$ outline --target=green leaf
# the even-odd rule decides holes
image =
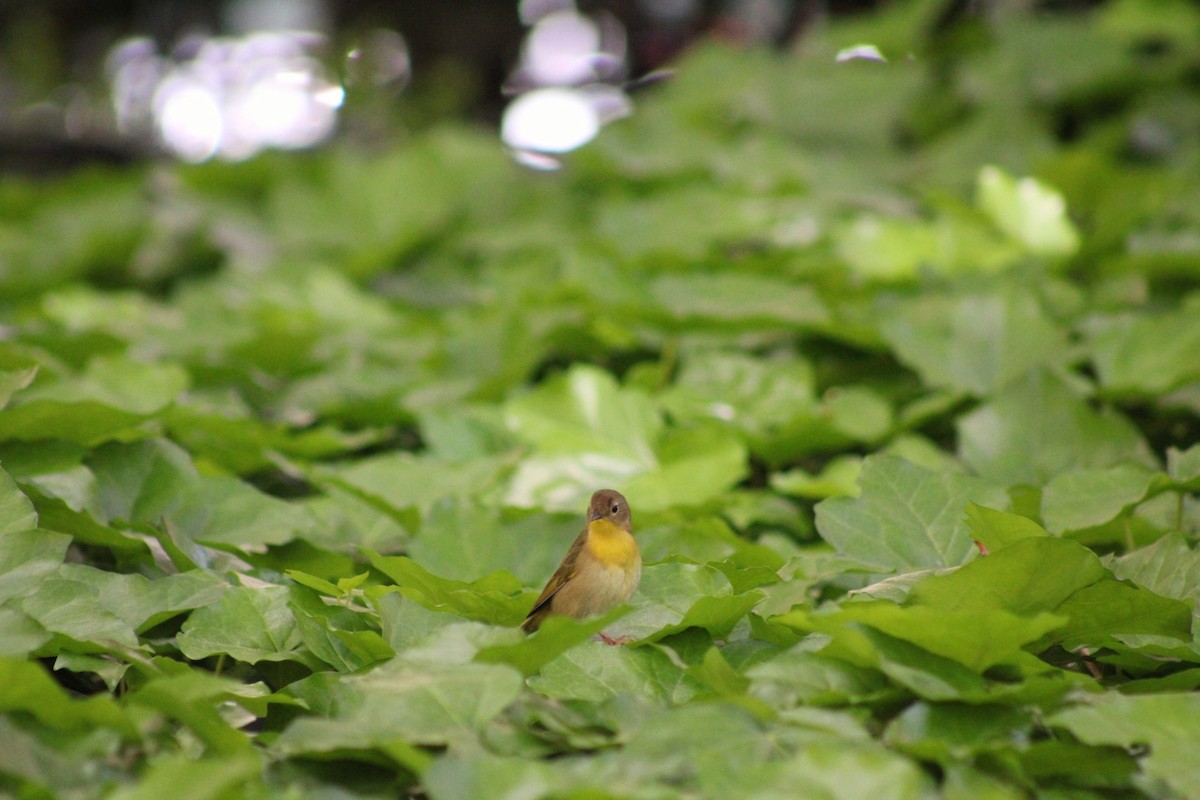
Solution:
[[[71,542],[70,536],[38,530],[27,530],[19,532],[11,532],[0,535],[0,602],[10,597],[33,594],[44,580],[61,565]]]
[[[1028,537],[1014,542],[986,557],[977,559],[954,572],[929,577],[914,587],[909,599],[910,603],[943,609],[970,612],[999,608],[1021,617],[1044,612],[1053,612],[1075,592],[1104,579],[1109,574],[1094,553],[1076,542],[1047,537]]]
[[[109,443],[90,451],[85,464],[94,475],[97,504],[102,515],[99,521],[124,520],[134,522],[158,523],[164,515],[176,510],[189,486],[196,482],[197,474],[189,455],[175,444],[164,440],[148,440],[132,443]]]
[[[990,552],[994,552],[1014,543],[1029,538],[1045,537],[1049,535],[1041,526],[1026,517],[1014,513],[1004,512],[971,503],[966,510],[967,524],[973,538]]]
[[[135,361],[123,357],[97,356],[89,361],[85,370],[78,377],[62,379],[57,382],[36,383],[20,395],[15,402],[0,410],[0,441],[11,439],[29,441],[51,437],[90,445],[129,432],[163,410],[188,386],[188,375],[183,369],[173,364],[164,365]]]
[[[1049,632],[1064,627],[1068,621],[1067,617],[1045,613],[1018,615],[1000,608],[954,609],[924,605],[900,606],[885,601],[845,603],[837,610],[822,614],[805,615],[799,624],[808,629],[832,634],[841,634],[848,626],[859,632],[867,626],[894,638],[916,645],[931,654],[949,659],[980,674],[997,664],[1022,662],[1021,649],[1039,640]],[[795,615],[784,615],[775,621],[794,625]]]
[[[1140,548],[1113,561],[1110,566],[1117,578],[1130,581],[1159,595],[1176,599],[1195,601],[1200,595],[1200,553],[1192,549],[1180,533],[1172,531],[1147,547]]]
[[[792,758],[768,766],[754,783],[759,791],[790,795],[794,793],[810,797],[825,797],[840,800],[868,797],[892,800],[925,800],[936,796],[931,779],[914,763],[875,743],[816,742],[803,748]]]
[[[888,724],[883,738],[890,745],[917,756],[946,764],[967,759],[978,754],[1004,750],[1009,745],[1010,737],[1024,735],[1032,729],[1034,721],[1029,710],[1002,706],[987,706],[946,703],[933,704],[919,701],[910,706]]]
[[[40,723],[52,729],[62,731],[84,732],[98,728],[112,728],[131,740],[137,735],[135,725],[110,696],[98,695],[82,699],[73,699],[39,664],[0,657],[0,683],[6,688],[0,695],[0,711],[5,713],[20,712],[30,715]]]
[[[254,796],[254,792],[261,791],[263,769],[260,756],[252,751],[233,755],[199,760],[179,755],[161,757],[152,761],[137,785],[122,787],[108,796],[114,800],[150,800],[170,796],[186,800],[225,800],[229,798]]]
[[[841,456],[833,459],[825,465],[819,474],[815,475],[799,468],[772,474],[770,480],[772,488],[782,493],[818,500],[839,496],[857,497],[860,493],[859,482],[862,466],[862,458],[855,456]]]
[[[538,675],[527,679],[530,688],[542,695],[553,698],[582,700],[597,703],[625,693],[677,703],[686,702],[698,692],[699,684],[672,657],[672,653],[658,645],[637,647],[613,646],[598,642],[584,642],[544,665]]]
[[[677,319],[690,320],[724,321],[745,328],[768,324],[785,324],[791,326],[820,323],[827,319],[827,312],[810,286],[749,274],[706,274],[693,272],[686,275],[665,275],[657,278],[650,284],[650,292],[655,301]]]
[[[0,468],[0,536],[16,532],[28,530],[37,527],[37,515],[32,503],[20,490],[16,483],[8,473]]]
[[[38,366],[31,366],[23,369],[14,370],[0,369],[0,409],[4,408],[13,394],[29,385],[38,373]]]
[[[1126,460],[1151,465],[1153,461],[1136,429],[1123,417],[1113,412],[1095,412],[1058,377],[1036,370],[1015,381],[985,404],[958,420],[959,454],[970,467],[986,479],[1009,485],[1020,483],[1042,484],[1059,473],[1070,469],[1107,467]]]
[[[577,366],[564,375],[545,382],[538,390],[507,402],[506,415],[511,430],[534,447],[534,452],[519,464],[506,499],[517,506],[536,506],[551,510],[581,510],[594,489],[610,486],[624,492],[635,510],[656,510],[675,505],[699,504],[725,491],[744,475],[746,454],[740,440],[720,428],[666,429],[656,405],[637,389],[622,389],[609,374],[591,367]]]
[[[1103,646],[1122,649],[1118,643],[1124,637],[1149,636],[1168,637],[1184,641],[1192,641],[1192,604],[1160,596],[1144,588],[1130,586],[1114,580],[1106,580],[1080,589],[1057,608],[1056,613],[1066,615],[1071,619],[1066,628],[1058,632],[1065,648],[1072,650],[1082,645],[1097,647]]]
[[[225,655],[248,664],[255,664],[261,661],[296,661],[311,665],[314,657],[303,647],[301,634],[289,605],[289,589],[281,586],[267,586],[256,588],[241,586],[227,590],[218,602],[199,609],[189,617],[176,638],[179,649],[187,658],[195,660],[217,655]]]
[[[1052,726],[1066,729],[1083,742],[1093,745],[1115,745],[1120,747],[1149,746],[1149,752],[1139,760],[1146,777],[1162,783],[1178,796],[1187,797],[1200,795],[1200,694],[1175,694],[1124,696],[1117,693],[1108,693],[1090,699],[1089,704],[1072,707],[1052,715],[1047,721]]]
[[[1149,396],[1161,394],[1200,378],[1200,368],[1194,355],[1200,350],[1200,332],[1195,324],[1195,309],[1180,309],[1166,314],[1128,314],[1113,318],[1093,320],[1088,327],[1090,351],[1101,385],[1111,393]]]
[[[170,674],[156,677],[140,687],[128,697],[128,703],[153,709],[184,724],[215,753],[234,755],[252,752],[251,742],[247,735],[235,729],[224,719],[218,709],[220,703],[241,697],[248,688],[233,681],[195,670],[183,669]]]
[[[345,630],[334,627],[330,618],[310,611],[294,603],[291,607],[304,646],[316,657],[340,672],[354,672],[377,662],[386,660],[395,656],[395,651],[377,632],[370,630]]]
[[[451,579],[467,581],[498,570],[505,570],[530,583],[545,579],[551,574],[583,523],[583,507],[571,515],[532,514],[516,520],[503,520],[497,511],[468,501],[455,502],[446,500],[433,506],[408,550],[414,560],[432,572]]]
[[[441,500],[471,498],[485,488],[498,482],[510,461],[509,457],[482,457],[460,462],[445,462],[425,456],[401,452],[382,455],[356,461],[344,466],[320,467],[313,470],[313,476],[317,481],[338,486],[396,510],[415,509],[420,520]]]
[[[76,580],[51,577],[42,581],[35,593],[23,599],[20,605],[21,610],[45,629],[68,640],[62,648],[84,652],[105,652],[138,647],[139,643],[133,626],[99,604],[100,591],[92,584]]]
[[[1016,179],[997,167],[988,165],[980,169],[977,187],[977,203],[1000,230],[1019,243],[1031,254],[1055,258],[1071,257],[1080,248],[1080,236],[1067,214],[1066,204],[1062,196],[1044,184],[1031,177]]]
[[[837,706],[892,702],[896,700],[900,694],[878,670],[850,663],[840,659],[811,652],[803,645],[798,645],[773,658],[749,668],[743,673],[751,681],[749,693],[778,709],[788,709],[798,706]]]
[[[515,644],[485,647],[476,654],[475,661],[510,664],[526,676],[537,674],[540,669],[563,653],[588,640],[612,623],[629,613],[629,607],[621,607],[600,617],[581,621],[561,616],[552,616],[543,622],[536,633]]]
[[[844,555],[886,571],[898,571],[928,567],[952,566],[962,563],[971,553],[973,546],[962,516],[969,502],[997,506],[1006,504],[1004,492],[986,482],[967,476],[929,471],[898,458],[877,456],[865,460],[860,478],[861,496],[857,498],[838,497],[821,502],[816,509],[817,527],[822,537]]]
[[[236,478],[204,476],[189,488],[180,505],[170,517],[196,541],[206,545],[234,547],[250,552],[261,551],[265,546],[283,544],[296,538],[308,536],[316,527],[316,520],[306,507],[273,497]]]
[[[394,741],[423,745],[464,744],[476,738],[485,726],[516,698],[522,688],[522,675],[510,667],[496,664],[458,664],[416,665],[393,661],[365,674],[345,677],[338,683],[332,713],[323,718],[305,717],[294,722],[275,740],[274,751],[282,755],[317,754],[382,747]]]
[[[1184,488],[1194,491],[1200,490],[1200,443],[1185,450],[1180,450],[1171,446],[1167,451],[1168,473],[1172,480]]]
[[[1056,533],[1098,526],[1114,519],[1127,508],[1142,501],[1160,478],[1160,474],[1141,466],[1130,464],[1120,464],[1111,467],[1096,469],[1081,469],[1061,473],[1048,482],[1043,491],[1042,514],[1047,530]]]
[[[702,627],[714,636],[724,636],[763,596],[758,592],[734,593],[729,579],[714,566],[679,563],[663,563],[644,567],[638,590],[630,601],[633,612],[610,627],[609,635],[616,637],[632,637],[639,640],[654,641],[690,627]]]
[[[470,583],[445,579],[432,574],[407,557],[386,557],[367,551],[373,566],[393,580],[401,593],[428,608],[498,625],[513,626],[521,622],[529,610],[530,601],[523,591],[524,585],[509,573],[497,571]]]
[[[136,574],[117,574],[78,564],[66,564],[58,569],[57,577],[91,586],[96,592],[96,602],[100,608],[110,612],[137,631],[142,632],[185,611],[207,606],[220,600],[229,585],[210,572],[195,570],[151,580]]]
[[[1068,356],[1065,332],[1048,317],[1035,296],[1024,287],[1011,281],[985,292],[950,294],[926,293],[887,304],[883,308],[880,330],[901,360],[910,365],[919,373],[926,385],[964,391],[979,396],[990,395],[1034,367],[1056,367],[1062,365]]]

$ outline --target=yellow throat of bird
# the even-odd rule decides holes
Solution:
[[[638,556],[637,544],[629,532],[606,519],[591,520],[588,525],[588,533],[587,546],[592,555],[599,561],[606,564],[626,566]]]

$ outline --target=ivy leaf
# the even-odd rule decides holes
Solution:
[[[1065,201],[1060,194],[1032,177],[1015,178],[994,166],[985,166],[979,172],[977,188],[977,203],[999,229],[1023,245],[1031,254],[1056,258],[1069,257],[1079,249],[1080,243],[1079,233],[1068,217]]]
[[[1096,412],[1058,377],[1036,369],[1015,381],[985,404],[958,420],[960,457],[983,478],[1008,485],[1023,483],[1038,485],[1069,469],[1106,467],[1125,461],[1151,465],[1153,461],[1141,436],[1125,418],[1114,412]]]
[[[1043,490],[1042,515],[1048,531],[1056,533],[1098,526],[1114,519],[1127,508],[1142,501],[1161,478],[1160,474],[1141,466],[1130,464],[1119,464],[1111,467],[1096,469],[1081,469],[1061,473],[1048,482]]]
[[[1181,797],[1200,795],[1200,696],[1193,694],[1174,694],[1127,696],[1117,693],[1107,693],[1090,699],[1089,703],[1066,709],[1051,716],[1047,721],[1051,726],[1066,729],[1083,742],[1094,745],[1113,745],[1126,748],[1138,745],[1149,745],[1149,752],[1139,760],[1148,777],[1162,782]]]
[[[624,492],[635,510],[658,510],[674,505],[699,504],[730,488],[746,471],[746,448],[735,435],[716,427],[687,429],[665,428],[659,411],[651,399],[637,389],[621,389],[609,373],[579,365],[528,394],[509,400],[505,410],[510,429],[534,447],[534,453],[520,462],[509,489],[506,501],[518,506],[577,511],[583,508],[594,489],[608,486]]]
[[[461,664],[417,665],[394,661],[365,674],[345,677],[337,685],[337,702],[330,705],[332,713],[323,717],[305,717],[294,722],[277,738],[273,749],[281,755],[316,754],[383,747],[396,740],[416,745],[464,744],[476,738],[487,724],[518,696],[523,684],[520,673],[506,665],[473,663]]]
[[[11,533],[28,530],[37,527],[37,515],[33,505],[27,497],[21,492],[16,483],[7,472],[0,470],[0,536]]]
[[[992,506],[1006,505],[1006,497],[1000,489],[980,479],[951,473],[939,473],[919,467],[899,458],[879,456],[865,459],[859,481],[861,493],[857,498],[838,497],[822,501],[816,508],[817,528],[823,538],[845,555],[884,571],[899,571],[929,567],[953,566],[962,563],[974,549],[963,516],[969,502]]]
[[[217,603],[200,608],[189,617],[176,638],[180,650],[190,659],[196,660],[213,656],[226,655],[249,665],[262,661],[294,661],[314,666],[318,664],[310,652],[303,648],[303,639],[289,605],[289,589],[281,586],[254,588],[242,586],[227,590]]]

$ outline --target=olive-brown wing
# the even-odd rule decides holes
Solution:
[[[522,629],[528,633],[535,632],[545,617],[551,613],[551,604],[555,595],[575,574],[579,558],[587,539],[587,529],[585,528],[572,544],[556,571],[549,580],[522,624]]]

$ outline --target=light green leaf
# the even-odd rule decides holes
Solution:
[[[1094,745],[1112,745],[1128,748],[1136,745],[1149,746],[1149,752],[1139,760],[1147,777],[1162,782],[1180,797],[1200,796],[1200,694],[1171,694],[1126,696],[1116,693],[1107,693],[1090,699],[1089,704],[1066,709],[1051,716],[1047,721],[1052,726],[1066,729],[1083,742]]]
[[[475,656],[475,660],[487,663],[502,663],[511,665],[527,676],[536,674],[542,667],[573,647],[590,639],[610,624],[629,613],[629,607],[621,607],[600,617],[581,621],[561,616],[552,616],[543,621],[537,632],[526,639],[515,644],[502,644],[483,648]]]
[[[893,701],[900,695],[878,670],[850,663],[840,659],[812,652],[803,645],[797,645],[773,658],[746,670],[743,674],[752,681],[748,692],[778,709],[788,709],[798,706],[838,706]]]
[[[540,674],[529,679],[527,684],[535,691],[550,698],[583,700],[598,703],[624,693],[676,703],[686,702],[699,691],[700,686],[666,650],[654,645],[634,648],[597,642],[583,642],[542,667]]]
[[[531,602],[521,582],[509,573],[498,571],[469,583],[442,578],[432,574],[407,557],[384,557],[367,550],[372,565],[393,580],[401,593],[428,608],[498,625],[512,626],[520,623],[528,612]]]
[[[150,580],[141,575],[113,573],[78,564],[65,564],[58,569],[57,577],[87,585],[97,590],[96,601],[99,607],[112,613],[137,631],[142,632],[185,611],[207,606],[218,601],[229,587],[225,582],[211,572],[197,570]]]
[[[782,493],[818,500],[839,496],[857,497],[860,493],[859,480],[862,467],[862,459],[857,456],[839,456],[826,463],[820,473],[815,475],[799,468],[772,474],[770,480],[772,488]]]
[[[0,535],[0,601],[9,597],[31,594],[36,591],[41,581],[61,565],[71,541],[70,537],[62,534],[38,530],[26,530]]]
[[[1196,311],[1192,309],[1180,309],[1164,314],[1128,314],[1113,318],[1093,320],[1088,327],[1090,353],[1102,386],[1108,391],[1118,394],[1159,395],[1200,378],[1200,365],[1196,356],[1200,349],[1200,328],[1195,323]]]
[[[977,187],[977,203],[1000,230],[1019,243],[1031,254],[1055,258],[1063,258],[1073,256],[1080,246],[1079,234],[1067,214],[1066,203],[1060,194],[1032,177],[1015,178],[997,167],[988,165],[980,169]]]
[[[1026,517],[1017,514],[1000,511],[971,503],[967,508],[967,524],[973,538],[989,552],[994,552],[1018,541],[1029,538],[1044,537],[1049,535],[1041,526]]]
[[[1196,444],[1185,450],[1180,450],[1171,446],[1167,451],[1168,473],[1172,480],[1184,488],[1194,491],[1200,490],[1200,444]]]
[[[1080,589],[1055,609],[1056,614],[1068,615],[1070,623],[1056,634],[1069,651],[1081,646],[1122,648],[1118,642],[1125,637],[1167,637],[1191,642],[1192,604],[1161,596],[1141,587],[1133,587],[1115,580],[1104,580]]]
[[[197,542],[210,545],[235,547],[250,552],[261,551],[266,545],[276,545],[307,536],[316,528],[316,520],[306,507],[265,494],[249,484],[232,477],[204,476],[189,488],[180,505],[171,516]]]
[[[1182,534],[1173,531],[1152,544],[1115,559],[1110,565],[1117,578],[1130,581],[1165,597],[1195,601],[1200,595],[1200,553],[1189,547]]]
[[[1048,482],[1043,490],[1042,515],[1049,532],[1058,533],[1097,526],[1113,520],[1127,508],[1143,500],[1159,479],[1161,474],[1135,464],[1119,464],[1111,467],[1096,469],[1080,469],[1061,473]]]
[[[133,626],[99,604],[100,591],[91,584],[75,580],[52,577],[42,581],[36,593],[24,598],[20,605],[21,610],[36,621],[45,629],[70,641],[63,648],[84,652],[107,652],[125,647],[135,648],[140,645]]]
[[[564,375],[545,382],[537,390],[509,401],[505,408],[509,427],[536,450],[519,464],[506,499],[517,506],[536,506],[549,510],[581,510],[594,490],[608,486],[624,491],[634,509],[655,510],[678,504],[699,504],[731,487],[744,474],[746,453],[739,439],[719,428],[666,429],[656,405],[638,389],[622,389],[610,374],[590,367],[576,366]]]
[[[416,665],[394,661],[365,674],[345,677],[338,683],[337,700],[328,716],[300,718],[287,728],[274,743],[274,751],[284,755],[329,753],[341,750],[382,747],[393,741],[424,745],[464,744],[474,739],[490,721],[518,696],[523,686],[520,673],[505,665],[468,663],[462,664]]]
[[[713,274],[691,272],[686,275],[665,275],[657,278],[650,284],[650,292],[656,302],[677,319],[731,322],[741,328],[751,328],[768,324],[809,325],[826,321],[828,313],[810,286],[790,283],[763,276],[733,273]]]
[[[1094,411],[1058,377],[1035,369],[1011,384],[985,404],[958,420],[959,454],[970,467],[985,478],[1008,485],[1022,483],[1041,485],[1059,473],[1070,469],[1106,467],[1126,460],[1151,465],[1153,461],[1141,436],[1128,420],[1116,413]]]
[[[1053,612],[1075,592],[1106,578],[1109,574],[1095,554],[1077,542],[1048,537],[1027,537],[1013,542],[986,557],[979,558],[951,573],[932,576],[915,586],[909,598],[910,603],[942,609],[969,612],[998,609],[1020,616],[1028,616],[1044,612]]]
[[[158,523],[164,515],[176,509],[182,501],[186,490],[197,481],[197,474],[189,455],[175,444],[164,440],[146,440],[132,443],[108,443],[91,451],[86,460],[86,465],[94,475],[98,506],[103,515],[99,521],[124,520],[134,522]]]
[[[178,800],[227,800],[234,797],[251,797],[262,790],[262,759],[256,752],[249,752],[199,760],[181,755],[164,756],[152,761],[137,784],[121,788],[109,795],[112,800],[158,800],[164,797],[172,797]]]
[[[37,527],[37,514],[30,500],[21,492],[16,483],[8,473],[0,468],[0,536]]]
[[[97,695],[83,699],[72,698],[41,666],[35,663],[0,657],[0,684],[6,688],[0,695],[0,711],[7,713],[20,712],[29,715],[48,728],[61,731],[84,732],[98,728],[113,728],[129,739],[136,735],[134,724],[112,698],[105,695]]]
[[[445,500],[434,505],[408,550],[413,559],[431,572],[451,579],[467,581],[498,570],[507,570],[525,582],[532,583],[548,578],[584,523],[584,506],[569,515],[531,514],[515,520],[502,519],[498,511],[471,502]]]
[[[250,665],[263,661],[297,661],[311,665],[314,657],[303,648],[301,635],[289,605],[289,590],[281,586],[269,586],[260,588],[236,587],[226,591],[218,602],[199,609],[188,618],[177,637],[177,644],[186,657],[195,660],[217,655],[226,655]]]
[[[887,571],[958,565],[968,557],[973,547],[963,516],[969,502],[999,507],[1007,503],[1003,491],[982,480],[968,476],[930,471],[898,458],[876,456],[865,460],[860,478],[861,496],[853,499],[842,497],[825,500],[816,509],[817,527],[822,537],[845,555]]]
[[[15,370],[0,369],[0,409],[4,408],[13,394],[29,385],[37,375],[38,369],[37,365]]]
[[[964,391],[979,396],[987,396],[1034,367],[1057,367],[1068,357],[1066,333],[1044,312],[1035,295],[1019,284],[1009,282],[979,293],[936,294],[926,293],[910,298],[897,299],[883,305],[880,330],[900,359],[914,368],[928,386]]]

